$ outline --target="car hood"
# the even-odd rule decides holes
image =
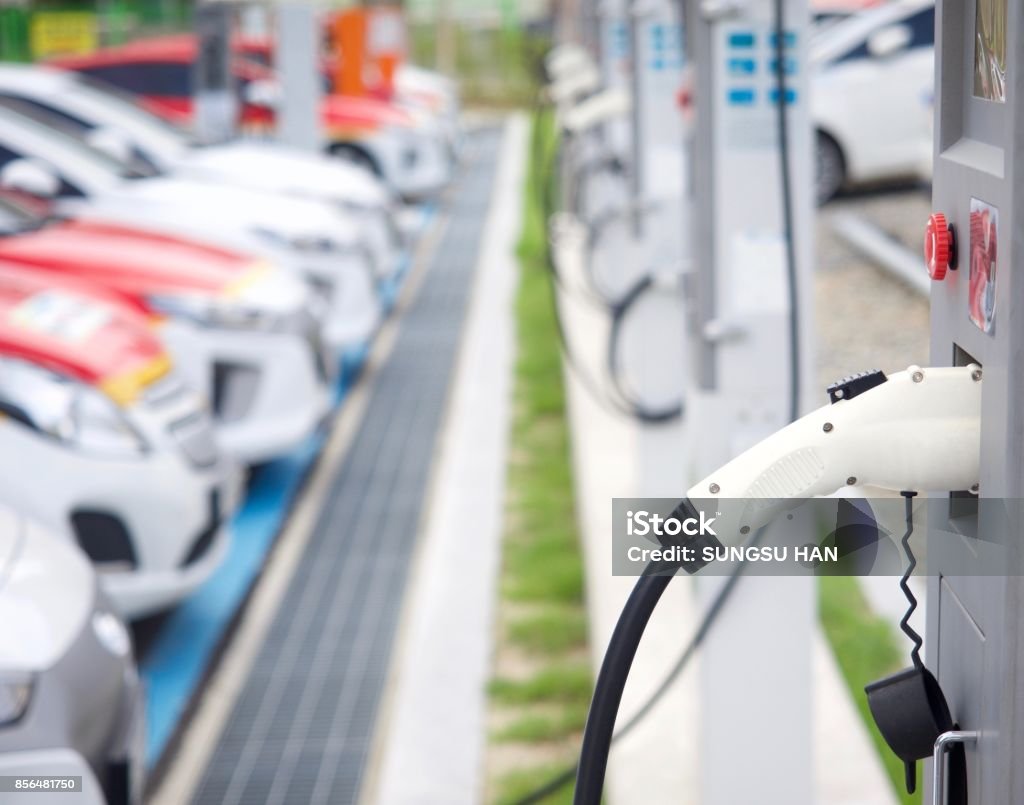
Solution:
[[[419,102],[424,103],[434,112],[444,114],[453,113],[458,107],[458,94],[456,84],[441,74],[430,71],[414,65],[404,64],[398,68],[395,78],[396,89],[400,96],[407,95]]]
[[[0,505],[0,622],[5,626],[0,632],[0,669],[36,672],[49,668],[61,658],[82,630],[95,605],[96,587],[94,572],[83,555],[55,535],[22,517],[6,505]]]
[[[205,180],[218,180],[253,189],[328,200],[363,207],[382,207],[388,203],[388,195],[382,184],[365,169],[323,156],[268,144],[249,142],[237,142],[191,149],[184,153],[179,167],[190,177]]]
[[[116,399],[126,402],[135,397],[143,386],[168,370],[170,362],[158,337],[141,311],[117,299],[73,281],[65,283],[26,268],[0,265],[0,355],[20,358],[74,377],[83,382],[102,387]]]
[[[143,230],[97,221],[81,220],[58,223],[33,232],[0,238],[0,259],[58,272],[82,281],[88,281],[133,298],[156,292],[219,293],[242,279],[257,261],[247,255]]]
[[[370,97],[362,97],[343,95],[329,95],[323,98],[321,107],[323,123],[330,129],[373,130],[388,126],[410,128],[415,125],[415,119],[408,111],[387,101]]]
[[[62,207],[78,211],[86,209],[94,203],[109,209],[123,208],[133,214],[182,225],[182,231],[206,230],[214,233],[229,229],[249,233],[264,231],[285,239],[320,238],[328,236],[341,243],[356,243],[359,236],[354,224],[338,211],[321,202],[181,178],[156,177],[148,179],[129,180],[87,202],[63,202]]]

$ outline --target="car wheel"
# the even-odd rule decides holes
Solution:
[[[382,175],[380,168],[375,159],[361,147],[347,143],[335,143],[329,148],[331,155],[342,159],[365,169],[378,178]]]
[[[816,135],[815,160],[815,186],[816,198],[818,205],[822,205],[834,197],[844,185],[846,178],[845,162],[841,149],[834,139],[825,133],[819,131]]]

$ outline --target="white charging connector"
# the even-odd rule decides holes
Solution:
[[[739,544],[748,532],[769,522],[778,512],[807,498],[832,494],[847,486],[862,486],[897,491],[978,491],[979,474],[982,370],[976,364],[963,367],[910,368],[886,378],[880,373],[872,386],[859,392],[837,390],[833,404],[819,408],[764,439],[693,486],[687,496],[695,510],[719,512],[715,531],[722,544]]]

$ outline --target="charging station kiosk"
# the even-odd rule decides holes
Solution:
[[[806,0],[785,0],[780,27],[772,0],[726,3],[684,0],[684,21],[691,68],[686,100],[691,101],[691,243],[693,272],[687,317],[692,370],[688,408],[689,479],[692,483],[782,426],[809,406],[813,385],[811,281],[813,204],[806,62],[808,15]],[[808,805],[814,799],[811,654],[816,615],[816,588],[812,578],[770,578],[751,575],[738,585],[719,626],[709,634],[701,653],[700,676],[702,776],[699,801],[705,805],[757,802],[761,805]],[[709,601],[724,579],[712,578],[698,581],[699,595]],[[786,741],[765,740],[765,731],[784,722]],[[757,684],[752,684],[750,657],[757,657]],[[784,76],[781,88],[777,68],[781,43]],[[782,155],[781,131],[785,130],[788,161]],[[735,773],[741,758],[744,773]]]
[[[1024,410],[1020,403],[1024,369],[1024,285],[1016,275],[1024,216],[1024,163],[1020,160],[1024,138],[1024,112],[1018,68],[1024,58],[1024,6],[1007,0],[938,1],[937,10],[933,212],[926,235],[931,278],[931,358],[933,365],[981,364],[986,378],[982,393],[980,495],[985,498],[1024,498]],[[926,643],[927,664],[938,680],[958,729],[977,736],[965,742],[966,804],[981,805],[1024,801],[1024,579],[1008,573],[1005,577],[969,577],[957,574],[958,551],[971,552],[975,538],[993,539],[984,506],[972,515],[970,501],[962,492],[950,500],[950,519],[929,526],[964,535],[941,552],[932,552],[930,539]],[[1019,568],[1020,529],[1004,547]],[[933,768],[928,768],[924,801],[939,803],[931,784]]]
[[[277,64],[281,79],[282,89],[281,107],[278,116],[278,139],[294,147],[318,154],[323,146],[320,122],[320,106],[323,84],[320,78],[320,56],[321,28],[314,5],[306,2],[289,2],[278,5],[275,10],[278,43],[276,48]]]
[[[200,142],[209,143],[222,142],[231,138],[236,133],[240,107],[231,71],[230,39],[234,10],[233,4],[219,0],[207,0],[196,5],[195,14],[195,28],[199,44],[197,58],[194,66],[195,98],[195,133]]]
[[[628,79],[631,103],[626,131],[615,122],[608,127],[609,138],[604,147],[626,158],[623,174],[589,185],[609,198],[588,198],[588,208],[600,210],[600,221],[592,228],[591,275],[599,293],[611,302],[622,298],[634,284],[652,271],[679,275],[684,259],[684,228],[679,225],[686,181],[681,112],[676,101],[683,74],[684,52],[678,6],[670,0],[632,0],[625,10],[630,69]],[[618,31],[613,18],[608,21],[608,30]],[[625,132],[625,148],[618,137]]]

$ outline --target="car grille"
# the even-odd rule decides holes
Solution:
[[[240,421],[247,415],[254,400],[259,379],[259,371],[254,367],[247,365],[223,362],[215,362],[213,370],[211,407],[216,421],[228,423]]]
[[[103,780],[103,788],[106,801],[109,805],[128,805],[132,802],[131,793],[132,789],[131,780],[131,769],[127,760],[119,760],[107,763]]]
[[[218,451],[211,418],[202,410],[197,410],[171,423],[169,429],[172,436],[191,464],[199,469],[212,466],[218,461]]]
[[[94,564],[106,570],[131,570],[137,568],[137,560],[131,537],[123,521],[116,515],[108,511],[85,509],[77,509],[71,513],[72,528],[79,546]]]

